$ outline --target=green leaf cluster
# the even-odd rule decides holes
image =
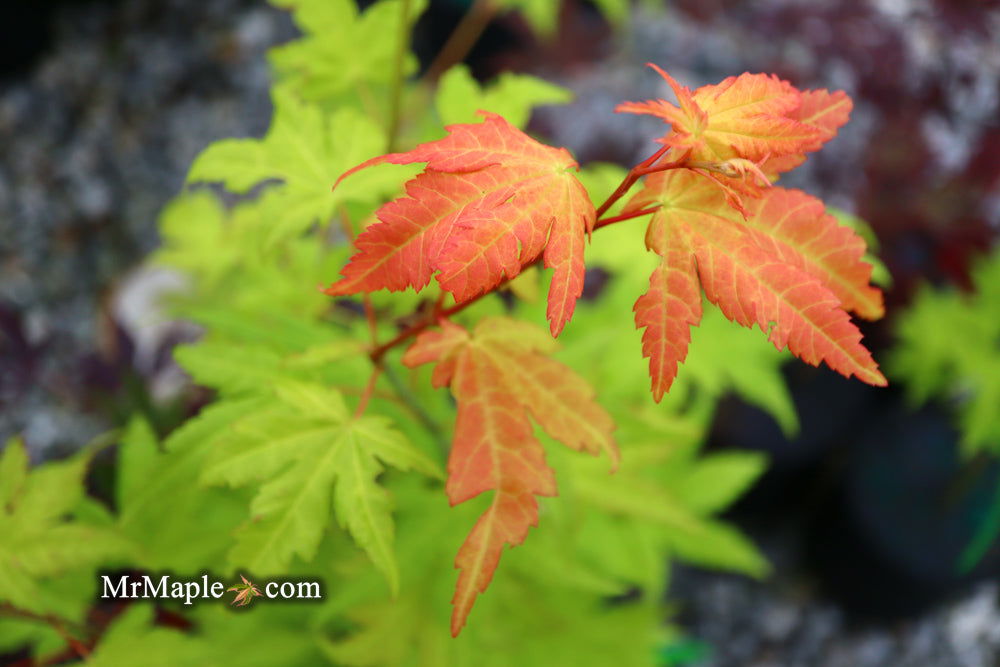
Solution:
[[[59,646],[61,639],[54,629],[53,618],[70,627],[81,623],[96,589],[96,570],[98,566],[126,562],[132,554],[131,545],[118,530],[105,507],[84,494],[84,478],[95,451],[87,449],[67,460],[47,463],[30,469],[26,450],[19,440],[7,442],[0,458],[0,628],[0,651],[17,649],[21,643],[32,643],[48,649]]]
[[[896,326],[898,341],[888,362],[891,375],[903,380],[910,398],[915,405],[934,399],[953,406],[962,436],[963,451],[967,456],[982,451],[1000,455],[1000,422],[997,418],[1000,393],[1000,248],[977,263],[972,272],[973,291],[968,292],[924,286],[918,293],[912,305],[899,319]]]

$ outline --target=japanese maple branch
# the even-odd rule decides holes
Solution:
[[[383,368],[381,364],[376,364],[370,376],[367,384],[361,395],[354,414],[355,419],[361,417],[365,411],[370,400],[374,392],[377,381],[382,372]]]
[[[596,215],[599,220],[609,208],[629,191],[634,184],[643,176],[653,173],[682,167],[686,165],[690,151],[686,151],[676,160],[659,164],[655,163],[670,150],[670,146],[663,146],[648,158],[631,169],[618,187],[601,206],[597,208]]]
[[[602,228],[615,223],[639,217],[653,213],[660,208],[660,203],[650,207],[627,213],[598,220],[594,226],[595,230]]]
[[[475,303],[485,296],[494,292],[508,282],[505,281],[492,290],[483,293],[464,302],[455,305],[448,309],[440,310],[436,308],[423,319],[403,330],[393,338],[383,344],[375,346],[368,355],[377,366],[386,353],[400,344],[415,336],[435,323],[440,319],[447,319]],[[540,260],[537,259],[524,267],[531,266]]]

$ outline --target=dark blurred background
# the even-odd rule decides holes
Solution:
[[[146,328],[157,292],[171,286],[171,276],[132,272],[155,245],[157,210],[180,189],[188,164],[202,147],[221,137],[262,135],[269,121],[267,49],[297,34],[286,14],[258,0],[6,0],[0,11],[0,439],[21,432],[36,459],[57,456],[119,422],[139,403],[174,399],[185,382],[169,362],[171,345],[193,334],[182,327]],[[535,73],[576,91],[575,104],[535,114],[531,129],[571,148],[582,163],[599,160],[629,165],[649,153],[660,122],[610,114],[620,100],[662,96],[660,80],[641,65],[654,60],[686,85],[710,83],[746,70],[773,72],[801,87],[844,88],[856,101],[852,119],[836,139],[786,180],[869,222],[882,243],[881,256],[894,277],[885,320],[862,327],[878,359],[894,344],[893,323],[922,282],[968,289],[970,261],[993,246],[1000,230],[1000,5],[980,0],[765,0],[761,1],[695,0],[642,4],[622,26],[612,27],[590,2],[565,0],[556,36],[540,40],[517,14],[502,14],[488,26],[466,61],[480,80],[506,70]],[[909,408],[899,389],[877,390],[798,363],[786,370],[803,428],[791,442],[768,416],[734,398],[723,401],[709,446],[763,449],[772,457],[771,471],[731,515],[763,545],[778,573],[765,584],[685,569],[676,576],[670,596],[680,601],[680,622],[714,649],[709,665],[994,665],[1000,655],[999,557],[992,551],[971,573],[959,574],[955,564],[1000,479],[993,460],[959,461],[953,424],[941,407]],[[461,0],[434,0],[418,26],[414,46],[426,67],[470,4]],[[931,500],[950,493],[957,499],[943,506]]]

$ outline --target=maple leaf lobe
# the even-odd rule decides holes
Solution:
[[[636,326],[643,329],[643,355],[649,358],[653,396],[658,400],[668,390],[690,342],[689,328],[700,320],[701,290],[730,319],[746,327],[758,326],[778,349],[788,348],[792,353],[813,366],[823,362],[845,376],[853,376],[880,387],[887,383],[867,349],[861,345],[861,335],[844,309],[875,319],[883,310],[881,292],[868,284],[872,268],[862,261],[864,242],[853,231],[838,224],[824,209],[821,202],[800,191],[773,187],[760,199],[749,203],[747,219],[726,205],[726,193],[711,180],[690,170],[675,170],[647,176],[644,187],[627,205],[625,211],[636,210],[658,201],[661,205],[652,216],[646,236],[647,247],[661,257],[661,263],[650,279],[650,289],[635,302]]]
[[[554,269],[550,287],[547,313],[552,334],[557,336],[570,318],[583,287],[583,237],[593,229],[597,215],[584,188],[571,172],[578,166],[566,149],[542,145],[495,114],[482,111],[483,123],[449,125],[445,138],[419,145],[411,151],[380,156],[364,162],[339,178],[380,163],[407,164],[424,161],[426,170],[406,184],[406,195],[381,207],[376,213],[380,222],[368,227],[356,240],[357,252],[341,272],[343,277],[324,291],[335,296],[379,290],[422,289],[436,273],[439,284],[459,302],[468,301],[517,276],[523,267],[541,257],[545,267]]]
[[[577,374],[544,355],[554,349],[554,341],[531,325],[503,318],[486,318],[470,333],[449,321],[441,321],[442,330],[422,332],[402,358],[409,367],[435,362],[435,385],[449,384],[458,406],[454,440],[448,463],[447,495],[453,506],[487,491],[494,491],[489,507],[478,520],[456,556],[455,563],[460,572],[453,601],[452,635],[460,632],[478,594],[487,589],[505,546],[523,543],[529,528],[538,525],[537,497],[557,494],[553,471],[546,465],[543,447],[535,437],[531,417],[553,438],[571,448],[596,454],[606,451],[616,467],[619,453],[611,435],[614,425],[610,417],[593,399],[593,392]]]
[[[754,163],[764,162],[763,172],[775,175],[793,168],[805,160],[805,153],[817,150],[845,123],[851,107],[850,100],[843,92],[830,93],[825,90],[800,91],[775,75],[749,72],[698,88],[693,93],[656,65],[650,64],[668,83],[678,100],[677,106],[661,99],[642,102],[626,102],[616,106],[616,111],[657,116],[671,125],[671,130],[658,140],[671,147],[692,150],[692,161],[723,161],[742,157]]]

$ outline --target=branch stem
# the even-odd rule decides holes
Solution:
[[[446,319],[470,306],[486,295],[493,293],[496,289],[483,293],[467,301],[455,305],[445,310],[432,312],[421,320],[403,330],[393,338],[383,344],[373,347],[369,355],[374,364],[380,364],[385,354],[392,349],[410,338],[415,336],[433,324],[439,319]]]
[[[92,653],[85,643],[71,634],[66,628],[65,622],[56,616],[47,614],[40,614],[19,608],[9,603],[0,603],[0,616],[15,617],[42,623],[49,625],[61,637],[77,656],[85,660]]]
[[[596,222],[594,228],[596,230],[615,223],[631,219],[653,213],[660,208],[659,204],[643,209],[611,217],[601,219]]]
[[[597,209],[597,217],[601,218],[611,206],[627,193],[640,177],[657,172],[687,167],[690,150],[683,152],[679,158],[672,161],[655,164],[672,148],[664,145],[648,158],[631,169],[623,181],[607,200]]]
[[[370,376],[367,384],[361,396],[357,407],[354,414],[355,419],[361,417],[365,411],[370,400],[375,390],[376,383],[383,370],[381,363],[376,363]]]

